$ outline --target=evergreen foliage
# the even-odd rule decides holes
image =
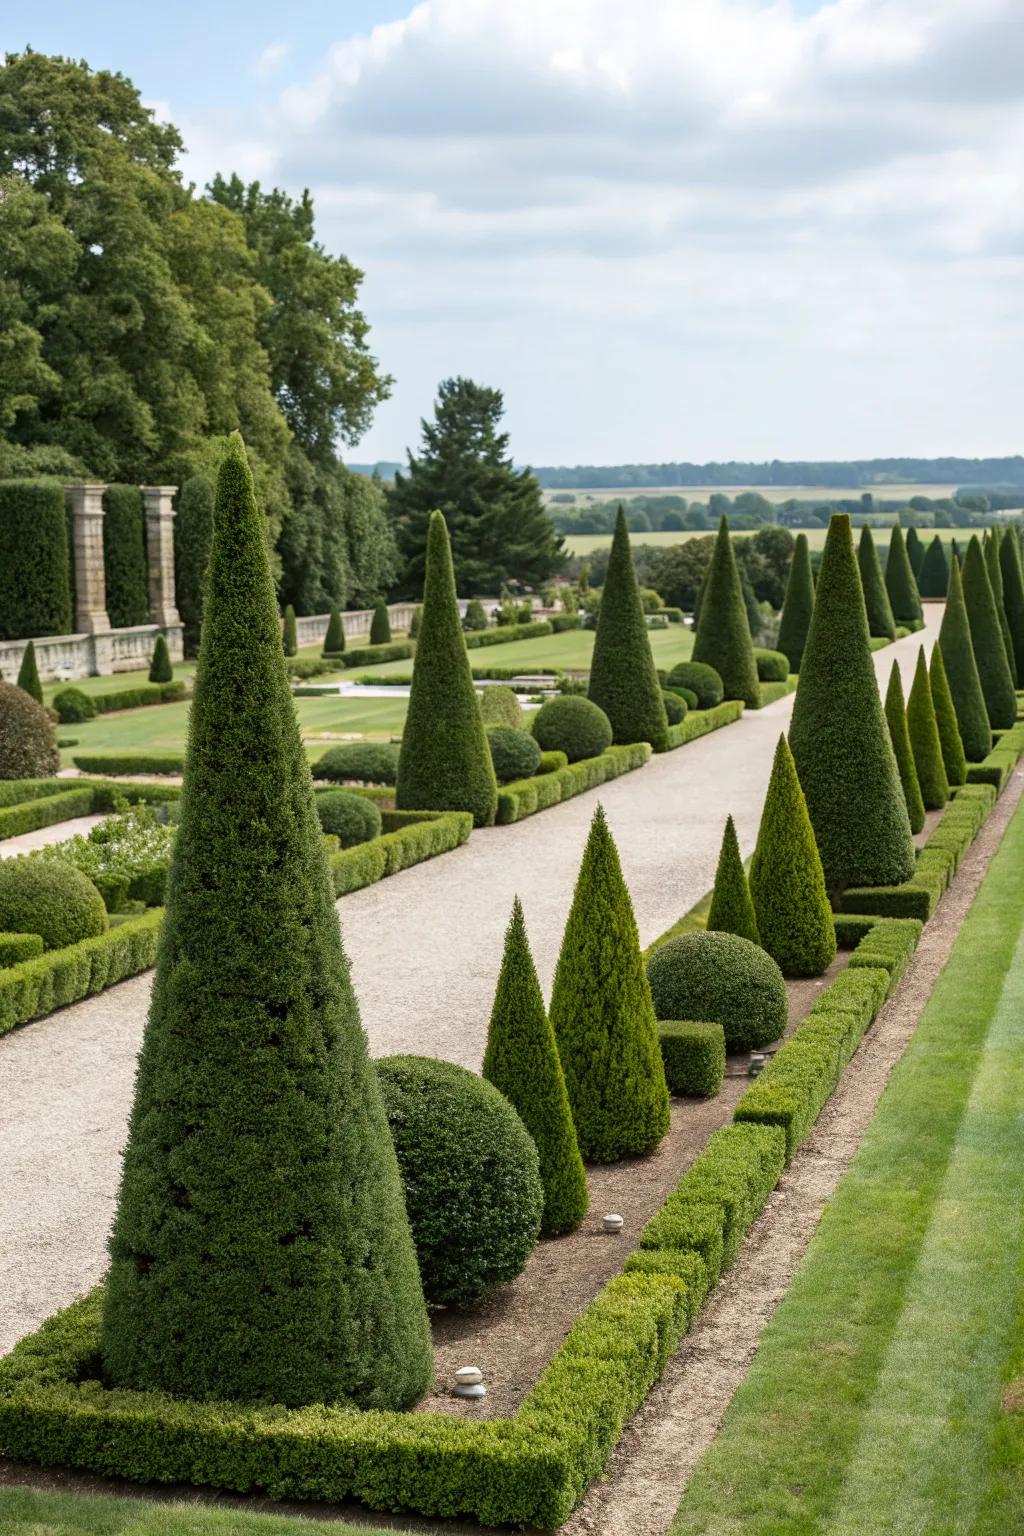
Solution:
[[[806,533],[797,534],[778,630],[777,648],[787,656],[791,673],[798,674],[814,605],[814,582]]]
[[[915,526],[911,526],[907,532],[905,542],[906,554],[916,581],[918,581],[925,553],[925,547]]]
[[[729,815],[726,821],[706,925],[709,930],[733,933],[759,944],[758,926],[746,871],[741,857],[733,818]]]
[[[688,690],[694,694],[696,703],[691,707],[710,710],[723,701],[724,687],[721,678],[713,666],[691,662],[677,663],[668,673],[667,686],[672,689]]]
[[[107,614],[113,627],[125,627],[145,624],[149,618],[148,572],[143,492],[135,485],[109,484],[103,494],[104,514],[102,532]]]
[[[836,936],[822,866],[793,757],[784,734],[778,741],[750,873],[750,889],[761,947],[775,960],[785,977],[821,976],[836,956]]]
[[[563,751],[570,763],[601,755],[612,743],[612,730],[610,721],[602,709],[587,698],[577,695],[565,695],[545,702],[535,714],[530,724],[531,731],[542,751]]]
[[[399,760],[396,799],[397,809],[471,811],[476,826],[493,825],[497,806],[497,785],[473,681],[458,609],[448,534],[443,514],[437,511],[431,517],[423,595],[423,617],[417,643],[413,677]]]
[[[422,605],[417,605],[412,612],[408,634],[408,639],[417,639],[422,621]]]
[[[917,775],[914,757],[909,735],[899,663],[894,661],[891,669],[885,702],[885,714],[894,751],[912,833],[916,834],[924,828],[925,808]]]
[[[657,750],[668,745],[668,724],[631,553],[626,518],[621,504],[618,511],[598,618],[589,678],[588,698],[604,712],[610,722],[616,745],[647,741]]]
[[[17,687],[26,693],[40,705],[44,703],[42,686],[38,670],[36,655],[33,641],[29,640],[22,657],[17,679]]]
[[[173,681],[173,669],[166,638],[163,633],[159,633],[156,638],[152,655],[148,676],[149,682],[162,684]]]
[[[949,800],[949,783],[943,759],[943,754],[924,649],[920,647],[913,680],[907,702],[906,717],[908,732],[921,795],[926,810],[942,809]]]
[[[939,635],[943,666],[954,707],[964,754],[968,762],[980,762],[992,749],[992,733],[972,638],[972,634],[964,596],[960,563],[954,559],[951,564],[947,599]]]
[[[870,527],[866,525],[862,528],[858,549],[858,564],[870,635],[876,638],[895,639],[896,622]]]
[[[32,696],[19,687],[0,680],[0,780],[26,779],[55,775],[60,767],[60,757],[53,723],[46,711]]]
[[[955,707],[946,672],[941,645],[936,643],[932,649],[929,667],[929,680],[937,728],[946,778],[951,789],[963,785],[966,780],[966,759]]]
[[[468,630],[475,631],[481,631],[488,628],[488,619],[482,603],[478,598],[473,598],[468,602],[463,626]]]
[[[431,1340],[395,1155],[352,989],[310,779],[288,685],[265,536],[241,439],[230,441],[219,475],[202,642],[191,714],[186,771],[150,1012],[143,1042],[113,1233],[102,1329],[103,1368],[112,1384],[202,1399],[261,1401],[288,1406],[349,1401],[367,1407],[403,1407],[420,1397],[433,1375]]]
[[[486,725],[498,724],[522,729],[524,725],[522,708],[517,693],[510,687],[499,684],[485,686],[480,697],[480,706],[481,716]]]
[[[369,643],[373,645],[390,643],[392,637],[389,614],[386,602],[383,597],[379,597],[374,605],[369,635]]]
[[[971,538],[964,561],[963,576],[963,594],[980,681],[990,724],[995,730],[1008,728],[1016,722],[1017,708],[1016,696],[1008,661],[1006,647],[986,563],[976,535]]]
[[[993,528],[990,532],[986,533],[983,552],[996,606],[997,615],[1004,642],[1010,674],[1015,690],[1018,685],[1018,675],[1014,645],[1005,608],[1005,598],[1000,556],[1002,534],[1000,528]]]
[[[502,785],[532,777],[537,771],[541,762],[541,749],[534,737],[523,729],[498,723],[486,726],[486,735],[497,782]]]
[[[546,1012],[528,940],[521,904],[517,896],[505,937],[504,954],[491,1015],[482,1072],[517,1110],[538,1149],[540,1176],[545,1191],[541,1232],[548,1236],[570,1231],[579,1226],[588,1208],[587,1184],[554,1033]]]
[[[197,655],[202,622],[204,589],[212,532],[214,501],[213,485],[205,474],[196,474],[188,478],[181,487],[174,527],[176,601],[183,627],[184,656],[192,659]]]
[[[999,560],[1003,584],[1004,609],[1012,643],[1018,683],[1024,678],[1024,563],[1022,563],[1021,548],[1015,531],[1010,529],[1000,542]]]
[[[40,936],[47,950],[62,949],[103,933],[108,929],[108,917],[100,891],[88,877],[71,863],[57,858],[22,857],[0,859],[0,932],[32,933]]]
[[[346,646],[346,637],[341,613],[336,606],[332,606],[322,649],[322,656],[327,657],[343,654]]]
[[[283,651],[286,658],[294,657],[298,651],[296,620],[296,614],[293,606],[288,604],[284,611],[282,635]]]
[[[816,589],[815,607],[796,693],[789,739],[831,896],[845,885],[889,885],[908,880],[914,869],[914,849],[896,762],[885,724],[869,642],[867,620],[848,514],[832,515]]]
[[[919,590],[922,598],[944,598],[947,592],[949,577],[949,564],[941,537],[937,533],[928,545],[922,561],[919,578]]]
[[[650,991],[646,977],[631,900],[622,875],[619,857],[601,805],[593,818],[556,969],[550,1011],[581,1153],[587,1161],[608,1162],[652,1152],[669,1127],[669,1102]]]
[[[741,699],[749,707],[760,708],[760,692],[749,623],[738,570],[729,535],[727,518],[722,516],[706,584],[703,590],[691,661],[711,665],[722,677],[725,699]]]
[[[70,556],[63,487],[53,480],[0,480],[0,640],[71,633],[72,607],[70,580]]]
[[[695,930],[661,943],[647,961],[647,973],[658,1020],[714,1021],[722,1026],[728,1051],[745,1052],[768,1044],[784,1035],[788,1014],[788,999],[784,979],[776,962],[760,947],[734,934]]]
[[[315,807],[320,825],[324,833],[337,837],[342,849],[357,846],[380,836],[382,820],[380,811],[376,804],[361,794],[344,790],[333,790],[316,795]]]
[[[901,528],[897,525],[892,528],[885,570],[885,583],[893,614],[897,624],[910,625],[922,620],[923,616],[917,584],[908,555]]]

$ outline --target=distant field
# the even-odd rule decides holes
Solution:
[[[545,488],[544,497],[547,502],[559,494],[573,494],[578,506],[589,500],[626,500],[638,496],[680,495],[690,501],[706,501],[711,494],[720,493],[733,497],[745,491],[755,491],[770,501],[778,502],[790,499],[828,501],[858,498],[867,488],[881,500],[906,500],[915,495],[927,496],[935,499],[952,496],[959,487],[949,484],[924,484],[900,483],[868,487],[782,486],[727,486],[723,485],[586,488],[567,487]]]
[[[643,544],[658,547],[673,545],[693,538],[706,537],[711,530],[687,530],[667,532],[635,532],[630,535],[633,546]],[[610,546],[612,534],[566,535],[566,547],[573,556],[588,556],[596,550]],[[929,529],[919,529],[920,536],[927,544],[937,531],[946,544],[955,536],[962,546],[969,539],[971,530],[955,529]],[[807,530],[792,530],[795,538],[796,532],[805,531],[811,550],[823,549],[827,530],[819,528]],[[873,527],[872,532],[876,545],[883,550],[888,548],[890,529],[886,527]],[[860,529],[854,529],[855,540],[860,538]],[[747,531],[738,531],[735,537],[744,537]]]

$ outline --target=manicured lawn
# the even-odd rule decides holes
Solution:
[[[471,650],[469,654],[471,665],[478,667],[514,667],[528,674],[532,668],[550,667],[568,670],[589,670],[595,632],[588,630],[571,630],[565,632]],[[671,625],[667,628],[648,631],[656,666],[667,668],[690,657],[693,644],[693,631],[686,625]],[[411,676],[412,663],[407,661],[357,669],[355,677],[373,677],[378,675]]]
[[[673,1535],[856,1536],[886,1532],[991,1535],[1024,1529],[1024,1163],[1021,1126],[1024,1075],[1024,812],[1017,812],[933,992],[913,1041],[889,1082],[861,1148],[826,1212],[793,1285],[763,1337],[752,1371],[733,1401],[717,1439],[696,1469],[673,1527]]]
[[[119,692],[148,684],[148,667],[142,670],[78,679],[68,682],[47,682],[43,684],[44,699],[49,703],[55,694],[66,687],[73,687],[94,696]],[[195,662],[189,662],[174,664],[173,673],[175,679],[190,680],[195,671]]]
[[[254,1514],[197,1503],[162,1503],[127,1497],[123,1498],[86,1494],[44,1493],[28,1489],[0,1489],[0,1530],[7,1536],[379,1536],[379,1529],[339,1522],[269,1514]]]

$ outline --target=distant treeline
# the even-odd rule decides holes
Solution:
[[[867,487],[883,490],[887,483],[1001,485],[1024,488],[1024,456],[1018,455],[996,458],[882,458],[859,461],[827,461],[713,462],[702,464],[679,462],[602,466],[540,466],[533,469],[542,486],[552,489],[639,488],[681,486],[814,486],[844,488]]]

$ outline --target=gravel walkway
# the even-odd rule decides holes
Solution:
[[[603,802],[619,848],[644,944],[650,943],[711,887],[725,816],[732,812],[744,855],[752,849],[777,737],[788,726],[792,696],[637,771],[514,826],[475,832],[467,846],[342,899],[341,910],[346,945],[373,1055],[407,1051],[450,1059],[475,1069],[480,1066],[505,929],[515,892],[520,892],[543,988],[548,993],[590,819],[597,802]],[[0,1044],[0,1352],[101,1278],[138,1049],[152,983],[148,973],[15,1032]],[[882,690],[894,658],[899,658],[907,688],[921,640],[930,646],[941,618],[941,605],[927,607],[927,630],[874,655]]]
[[[90,832],[92,828],[106,819],[105,815],[98,814],[74,818],[0,841],[0,858],[12,857],[31,852],[43,847],[68,840],[73,836]]]

